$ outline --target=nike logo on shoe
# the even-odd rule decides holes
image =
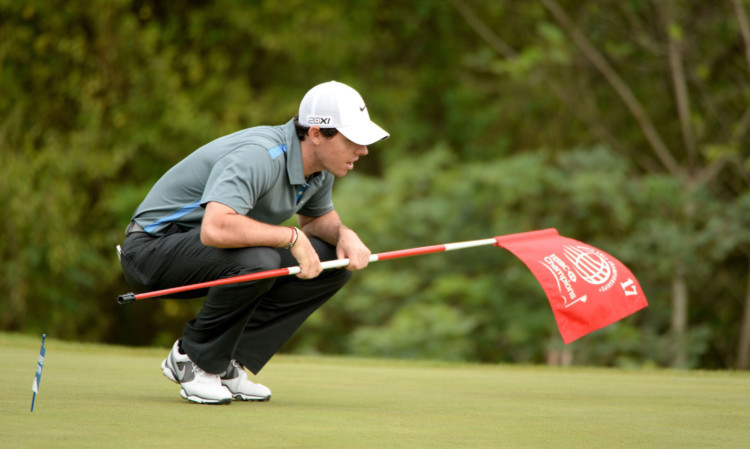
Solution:
[[[191,362],[175,362],[176,374],[177,379],[180,383],[184,382],[188,382],[194,379],[193,369],[188,370],[188,365],[192,366],[194,364]]]

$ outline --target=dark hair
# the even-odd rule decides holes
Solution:
[[[310,128],[299,123],[298,115],[294,115],[294,124],[296,133],[299,140],[303,141],[307,135]],[[339,131],[335,128],[320,128],[321,134],[325,137],[329,139],[335,136]]]

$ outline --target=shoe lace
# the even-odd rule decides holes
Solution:
[[[226,380],[226,379],[235,378],[241,374],[244,370],[244,366],[234,359],[232,359],[226,371],[221,374],[220,377]]]
[[[236,368],[241,370],[244,369],[243,365],[240,364],[237,360],[233,359],[230,362],[231,365]]]
[[[193,364],[193,371],[197,379],[199,379],[204,382],[214,382],[219,380],[219,375],[215,374],[208,373],[204,370],[197,366],[198,365]]]

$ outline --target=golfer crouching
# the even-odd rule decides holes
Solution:
[[[281,126],[259,126],[235,132],[204,145],[171,168],[156,183],[133,215],[122,246],[122,265],[126,282],[139,293],[297,265],[302,269],[298,275],[214,287],[177,294],[176,298],[206,297],[198,316],[188,322],[161,367],[165,377],[181,385],[180,396],[195,403],[220,404],[235,400],[266,401],[272,396],[269,387],[249,381],[245,368],[256,375],[312,312],[325,303],[350,279],[351,271],[367,267],[370,251],[354,231],[344,226],[332,203],[331,195],[334,178],[347,175],[359,158],[368,155],[368,146],[390,136],[387,132],[370,120],[363,98],[349,86],[333,81],[314,86],[301,101],[298,116]],[[349,258],[347,269],[322,270],[321,261]],[[280,225],[296,213],[299,227],[287,227]]]

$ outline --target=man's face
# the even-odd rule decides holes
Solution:
[[[344,137],[340,132],[330,139],[323,137],[322,139],[323,143],[320,148],[319,155],[320,160],[325,169],[337,177],[342,177],[354,168],[354,164],[359,158],[368,154],[368,150],[366,146],[357,144]]]

